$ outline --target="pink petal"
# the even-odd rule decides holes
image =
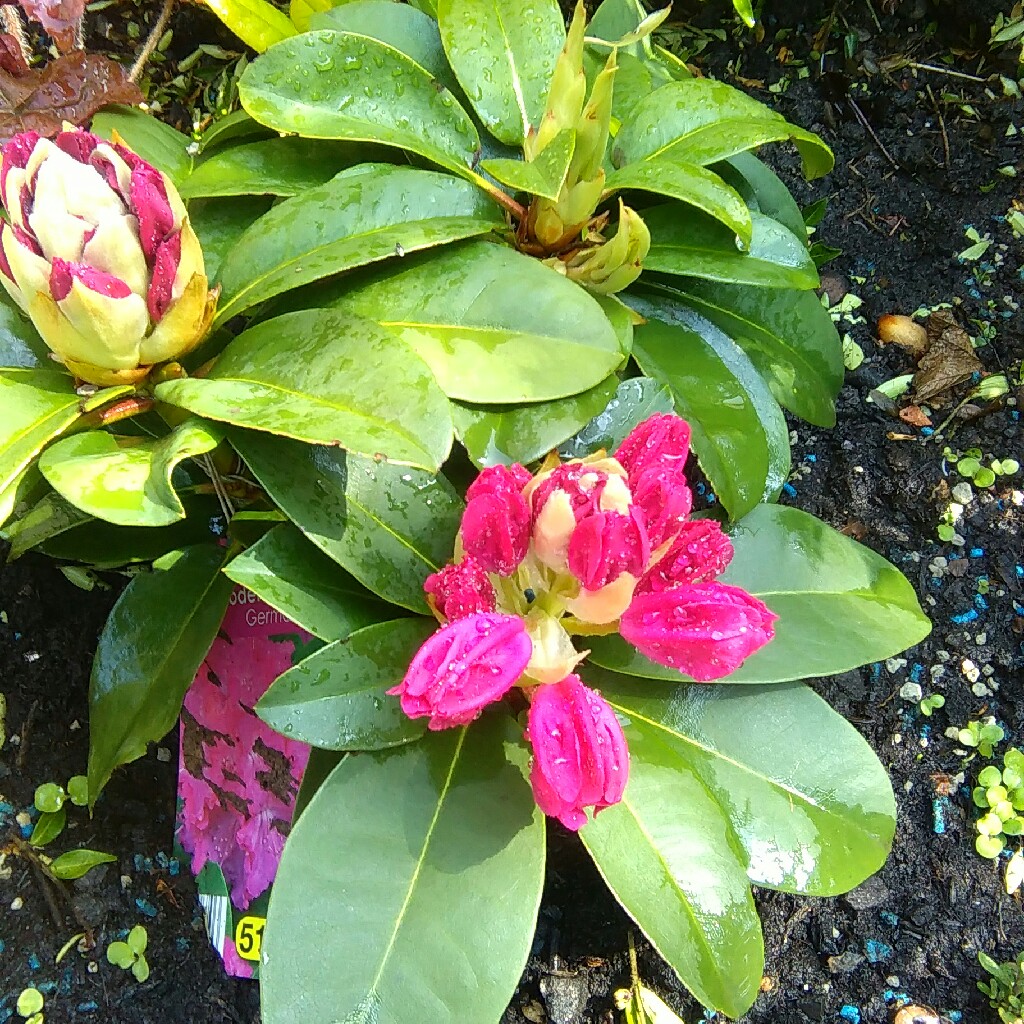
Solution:
[[[640,508],[652,549],[658,548],[676,534],[692,509],[692,495],[683,474],[676,468],[652,467],[630,482],[634,504]]]
[[[529,547],[531,518],[528,504],[517,489],[503,495],[495,493],[479,493],[470,498],[463,515],[460,532],[464,549],[487,571],[503,576],[511,575],[524,559]]]
[[[480,612],[495,612],[496,598],[493,586],[487,574],[475,559],[468,555],[462,562],[445,566],[439,572],[429,575],[424,584],[424,591],[433,598],[434,606],[445,619],[452,621]]]
[[[148,263],[154,263],[161,244],[174,229],[174,215],[167,197],[166,189],[161,175],[149,165],[143,163],[132,170],[130,204],[132,211],[138,217],[140,241]]]
[[[61,132],[53,140],[55,146],[79,162],[85,164],[89,164],[91,155],[98,145],[104,141],[97,136],[82,130],[74,130]]]
[[[677,536],[663,556],[641,579],[635,593],[640,594],[650,591],[660,591],[681,584],[698,584],[712,581],[723,572],[733,558],[733,547],[718,523],[713,520],[704,519],[690,521],[682,525]]]
[[[669,469],[682,472],[689,453],[690,429],[686,421],[674,414],[659,414],[649,418],[637,425],[624,440],[615,455],[616,460],[626,469],[631,483],[652,468]]]
[[[154,259],[150,284],[147,294],[147,306],[151,319],[155,323],[161,319],[172,302],[173,296],[173,287],[181,257],[181,244],[180,233],[176,232],[159,245]]]
[[[602,512],[589,516],[577,525],[570,539],[568,553],[569,569],[587,590],[596,590],[615,580],[625,571],[639,577],[646,566],[650,552],[646,529],[637,514],[627,516],[614,512]]]
[[[520,464],[516,463],[508,466],[500,465],[485,468],[467,489],[467,501],[487,493],[502,496],[521,491],[531,479],[530,471]]]
[[[14,135],[3,147],[2,161],[0,161],[0,194],[6,196],[6,183],[9,170],[14,167],[25,169],[32,152],[41,137],[35,130]]]
[[[82,264],[74,263],[55,257],[51,262],[50,289],[52,297],[59,302],[66,298],[70,292],[74,280],[78,280],[92,291],[116,299],[129,297],[132,293],[128,285],[116,276]]]

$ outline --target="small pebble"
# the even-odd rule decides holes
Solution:
[[[158,762],[167,763],[171,761],[171,753],[169,749],[165,747],[158,747],[156,754]]]
[[[23,908],[24,904],[23,900],[20,896],[13,899],[10,905],[10,909],[13,911],[19,911]]]

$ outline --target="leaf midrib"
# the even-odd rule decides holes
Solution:
[[[620,352],[617,340],[609,347],[599,346],[564,336],[543,334],[513,327],[493,327],[463,323],[418,322],[403,320],[377,320],[381,325],[390,329],[404,330],[406,329],[421,330],[425,332],[438,331],[452,332],[463,331],[470,331],[483,334],[506,335],[522,339],[529,338],[548,344],[567,345],[595,352],[607,352],[616,354]]]
[[[0,467],[6,462],[13,468],[6,478],[0,479],[0,492],[6,489],[10,483],[32,458],[32,453],[18,455],[12,460],[5,457],[34,432],[46,427],[50,423],[59,419],[62,415],[66,416],[68,411],[76,407],[78,403],[78,398],[74,396],[72,401],[67,405],[63,405],[34,421],[10,439],[0,454]],[[48,437],[52,438],[55,434],[51,431]],[[70,422],[74,422],[77,416],[72,418]]]

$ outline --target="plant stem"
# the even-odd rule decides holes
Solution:
[[[165,0],[156,21],[153,25],[143,47],[130,70],[129,77],[132,82],[137,82],[145,66],[158,44],[165,31],[174,7],[174,0]]]
[[[474,183],[489,195],[508,212],[521,221],[525,220],[527,213],[526,209],[505,192],[480,175],[470,171]]]
[[[987,79],[977,76],[933,65],[921,63],[914,61],[909,61],[907,66],[917,70],[926,71],[945,75],[977,83],[985,83]]]

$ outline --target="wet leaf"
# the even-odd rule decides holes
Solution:
[[[91,130],[105,139],[112,139],[115,132],[134,152],[166,174],[180,190],[192,172],[193,160],[189,150],[193,140],[151,114],[135,107],[113,105],[105,107],[92,119]]]
[[[600,412],[572,438],[560,447],[559,451],[563,458],[582,458],[602,448],[609,452],[614,452],[630,432],[643,420],[660,413],[668,413],[674,410],[670,388],[664,384],[647,377],[635,377],[618,384],[615,394],[609,401],[605,409]]]
[[[59,52],[66,53],[74,48],[76,41],[76,28],[81,21],[85,10],[85,0],[17,0],[29,18],[39,23],[56,44]]]
[[[81,849],[68,852],[54,859],[50,866],[51,872],[58,878],[65,880],[71,880],[81,878],[94,867],[104,863],[115,863],[117,858],[112,854],[86,849]]]
[[[6,142],[17,133],[32,130],[49,137],[61,132],[64,120],[79,124],[87,122],[100,107],[110,103],[134,104],[142,101],[143,97],[137,85],[131,82],[124,68],[104,56],[79,50],[59,57],[40,70],[31,69],[28,74],[17,77],[5,71],[0,71],[0,143]]]
[[[946,310],[938,310],[930,316],[927,325],[927,331],[930,344],[927,352],[920,359],[917,372],[913,375],[913,397],[918,404],[947,405],[951,400],[950,390],[971,379],[973,375],[984,370],[984,366],[978,358],[969,335],[960,327],[952,313]]]
[[[246,44],[261,53],[269,47],[294,35],[297,30],[287,16],[266,0],[203,0],[206,4],[230,30]]]

